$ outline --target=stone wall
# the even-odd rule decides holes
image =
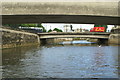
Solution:
[[[112,44],[120,44],[120,34],[110,34],[109,39],[109,43]]]
[[[40,44],[39,36],[36,34],[26,32],[18,31],[7,29],[0,29],[1,34],[2,38],[2,42],[1,46],[2,44],[2,49],[6,48],[10,48],[24,46],[35,45]]]

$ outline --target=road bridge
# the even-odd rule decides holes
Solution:
[[[119,20],[120,19],[119,12],[119,3],[117,2],[2,2],[2,21],[3,24],[13,24],[30,23],[71,23],[88,24],[107,24],[120,25]]]
[[[67,33],[63,32],[58,32],[60,33],[38,33],[38,34],[40,38],[41,39],[45,39],[58,38],[89,38],[102,39],[108,39],[110,34],[111,33],[102,33],[88,32],[78,32],[80,33],[72,32],[65,32]]]

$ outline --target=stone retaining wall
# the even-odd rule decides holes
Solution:
[[[26,32],[18,31],[7,29],[3,29],[1,28],[0,30],[2,38],[2,42],[1,46],[2,44],[2,49],[6,48],[10,48],[23,46],[34,45],[40,44],[39,36],[36,34]]]
[[[109,43],[112,44],[120,44],[120,34],[110,34],[109,39]]]

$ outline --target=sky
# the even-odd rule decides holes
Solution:
[[[94,24],[67,24],[53,23],[42,23],[43,27],[44,26],[47,31],[50,29],[54,30],[52,29],[57,28],[58,28],[64,31],[64,25],[72,25],[73,27],[73,29],[81,28],[84,29],[88,29],[89,30],[94,27]],[[111,30],[113,26],[114,28],[114,25],[108,25],[108,29],[106,30]]]

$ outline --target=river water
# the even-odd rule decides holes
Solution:
[[[57,44],[49,44],[41,46],[35,46],[23,47],[8,49],[4,49],[2,53],[3,66],[3,77],[6,78],[49,78],[118,78],[118,46],[98,44],[85,41],[66,41],[68,42],[64,42]]]

